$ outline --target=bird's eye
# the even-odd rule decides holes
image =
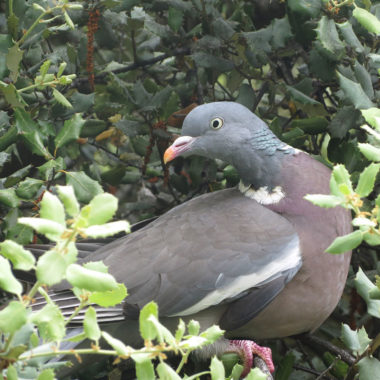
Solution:
[[[214,118],[210,121],[210,127],[215,130],[219,129],[223,126],[224,122],[224,120],[222,118],[218,117]]]

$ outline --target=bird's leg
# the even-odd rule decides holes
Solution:
[[[272,359],[272,350],[268,347],[262,347],[250,340],[230,340],[230,346],[228,350],[229,351],[238,353],[243,359],[244,371],[243,369],[242,377],[246,376],[249,372],[252,367],[253,363],[253,359],[254,355],[260,356],[265,362],[270,372],[273,373],[275,368]]]

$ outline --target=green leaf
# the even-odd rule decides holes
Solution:
[[[173,7],[169,7],[168,14],[168,24],[173,31],[176,32],[178,31],[182,24],[184,15],[182,11],[182,10]]]
[[[355,355],[361,355],[367,348],[371,341],[371,339],[369,339],[364,327],[363,327],[358,330],[351,330],[349,326],[345,324],[342,325],[341,336],[342,340],[346,346],[348,348],[353,351]]]
[[[130,226],[128,222],[126,221],[117,221],[98,226],[98,225],[91,226],[82,230],[83,234],[89,237],[96,238],[106,237],[114,235],[120,232],[130,233]]]
[[[29,147],[33,153],[43,156],[47,159],[51,159],[53,158],[45,146],[42,140],[42,135],[40,135],[40,127],[34,122],[29,113],[24,110],[20,108],[16,108],[14,111],[17,129],[25,142]]]
[[[379,131],[380,131],[380,108],[373,107],[365,110],[361,110],[361,112],[367,123]]]
[[[360,195],[360,197],[366,197],[373,191],[376,178],[380,168],[380,164],[371,163],[368,167],[367,166],[364,170],[360,175],[358,184],[355,190],[356,193]]]
[[[100,339],[101,335],[101,331],[98,325],[96,316],[96,312],[94,308],[90,306],[86,311],[85,316],[83,323],[84,331],[86,335],[87,338],[91,340],[97,341]]]
[[[18,243],[23,245],[31,243],[33,238],[34,234],[33,230],[30,227],[16,223],[16,224],[12,225],[7,232],[6,237],[8,239],[10,239],[17,242]],[[12,211],[18,211],[15,209],[11,209],[7,216],[11,217]],[[16,219],[18,215],[15,214]]]
[[[253,107],[256,97],[255,93],[252,87],[246,83],[244,83],[240,86],[239,90],[239,94],[236,100],[236,102],[241,104],[245,106],[250,109]]]
[[[369,314],[377,318],[380,318],[380,300],[371,299],[370,295],[370,291],[377,288],[368,278],[362,270],[363,269],[359,268],[354,281],[356,290],[359,294],[365,301],[367,305],[367,310]]]
[[[18,380],[18,377],[16,368],[11,364],[10,364],[7,369],[6,372],[6,379],[9,380]]]
[[[46,340],[53,341],[59,341],[63,339],[66,333],[65,324],[64,318],[58,306],[52,303],[50,303],[45,306],[39,311],[30,315],[30,320],[37,325],[41,338]]]
[[[40,257],[37,264],[36,274],[38,281],[49,286],[51,286],[60,282],[64,279],[67,267],[70,264],[63,255],[55,250],[49,250]]]
[[[95,101],[95,93],[89,94],[83,94],[79,92],[75,92],[69,97],[73,105],[75,112],[82,113],[89,113],[90,108],[94,105]],[[85,129],[87,125],[87,134],[91,128],[91,132],[95,128],[93,122],[97,122],[97,128],[99,133],[107,127],[107,123],[102,120],[90,120],[85,121]],[[86,137],[86,131],[83,131],[85,135],[81,135],[82,137]],[[98,135],[97,134],[91,134],[91,136]],[[87,124],[90,123],[90,125]]]
[[[66,168],[65,163],[63,159],[63,157],[58,157],[55,159],[51,159],[44,164],[40,166],[37,168],[41,177],[45,180],[49,180],[50,181],[53,177],[53,175],[57,175],[57,172]]]
[[[230,60],[217,56],[215,56],[211,54],[201,52],[197,52],[192,55],[193,60],[201,67],[214,69],[219,72],[224,72],[232,70],[234,67],[234,63]]]
[[[317,134],[325,132],[329,123],[328,122],[325,117],[316,116],[318,117],[314,117],[302,119],[296,119],[291,122],[291,128],[298,128],[302,129],[305,133],[310,134]]]
[[[129,357],[132,352],[132,349],[119,340],[111,336],[111,335],[104,331],[102,331],[102,336],[112,348],[116,351],[118,355],[122,356],[126,356]]]
[[[380,276],[376,275],[376,287],[370,290],[369,293],[371,299],[375,299],[380,300]]]
[[[13,189],[1,189],[0,192],[0,203],[1,203],[9,207],[15,208],[13,207],[18,207],[20,203],[20,200],[16,195],[15,189],[11,188]]]
[[[13,275],[9,261],[1,256],[0,257],[0,288],[10,293],[14,294],[21,295],[23,288],[20,282]]]
[[[370,144],[366,143],[358,143],[359,150],[361,151],[361,152],[368,160],[380,162],[380,149]]]
[[[24,344],[19,344],[15,343],[17,344],[12,344],[11,347],[7,353],[7,359],[11,361],[14,359],[17,360],[20,356],[22,354],[26,351],[28,350],[28,346]],[[18,342],[18,337],[20,336],[23,341],[26,341],[23,339],[26,335],[24,332],[27,328],[30,332],[29,328],[30,324],[26,324],[19,329],[21,330],[16,331],[15,338],[16,336],[15,341]]]
[[[364,241],[370,245],[372,246],[376,246],[380,245],[380,234],[377,233],[373,230],[367,230],[364,234]]]
[[[156,329],[154,325],[149,319],[150,316],[155,316],[158,320],[158,307],[155,302],[151,301],[142,308],[139,315],[139,323],[140,333],[141,337],[145,340],[152,340],[156,338],[157,334]]]
[[[270,26],[272,30],[272,37],[271,44],[274,49],[278,49],[285,48],[288,41],[293,35],[290,23],[287,16],[281,18],[274,18]]]
[[[20,329],[27,321],[27,312],[25,306],[21,302],[15,301],[11,301],[7,306],[0,311],[0,331],[3,333],[14,333]]]
[[[60,201],[57,196],[54,195],[47,190],[44,194],[40,204],[41,204],[40,211],[40,217],[46,219],[56,222],[60,224],[64,227],[66,226],[65,219],[65,211],[63,205]]]
[[[332,208],[344,203],[344,199],[343,201],[342,198],[332,195],[316,194],[309,194],[303,197],[315,205],[316,205],[320,207],[327,208]]]
[[[188,323],[188,331],[190,335],[198,335],[200,330],[200,325],[198,321],[192,320]]]
[[[46,60],[40,67],[40,73],[41,81],[43,81],[51,65],[51,61],[50,60]]]
[[[89,204],[90,208],[90,212],[87,219],[90,226],[93,225],[100,225],[105,223],[109,221],[114,215],[117,209],[118,205],[118,199],[114,196],[108,193],[102,193],[97,195],[91,200]]]
[[[35,258],[30,251],[23,248],[22,246],[11,240],[6,240],[0,244],[1,254],[12,262],[14,269],[17,269],[27,271],[31,270],[34,266],[35,262]]]
[[[259,368],[253,368],[255,369],[251,369],[249,373],[245,378],[245,380],[265,380],[267,379],[267,375],[262,372]]]
[[[293,367],[296,359],[295,354],[292,352],[288,352],[281,360],[276,367],[276,380],[285,380],[289,379],[290,376],[293,371]]]
[[[58,241],[61,237],[65,229],[61,224],[51,220],[40,218],[23,217],[18,219],[18,223],[27,225],[35,230],[39,233],[43,234],[49,239],[53,241]]]
[[[198,335],[206,339],[208,343],[213,343],[215,342],[223,336],[224,330],[221,330],[218,325],[213,325]]]
[[[10,76],[13,82],[16,82],[19,74],[19,65],[22,59],[24,51],[20,49],[18,44],[17,43],[8,49],[8,56],[7,54],[6,62],[7,66],[10,71]]]
[[[101,261],[95,261],[93,262],[87,262],[83,264],[83,267],[88,269],[104,273],[108,273],[108,267]]]
[[[225,370],[223,364],[217,357],[213,357],[211,361],[210,367],[211,373],[211,379],[214,380],[221,380],[225,379]]]
[[[32,152],[38,155],[42,156],[46,159],[51,159],[53,158],[45,146],[42,140],[40,134],[36,131],[32,131],[34,132],[27,132],[21,135],[26,144],[27,144]]]
[[[118,284],[116,289],[114,289],[104,292],[92,292],[89,297],[89,301],[94,304],[96,304],[102,307],[111,307],[116,305],[122,302],[127,296],[127,290],[124,284]]]
[[[235,31],[233,27],[233,23],[230,22],[222,17],[215,17],[212,21],[211,26],[213,31],[213,35],[219,40],[230,40],[235,33]]]
[[[34,198],[44,183],[42,180],[27,177],[24,181],[20,182],[18,186],[15,191],[18,197],[29,200]]]
[[[181,319],[179,319],[179,321],[175,334],[175,338],[177,342],[181,341],[183,337],[186,330],[186,326],[184,321]]]
[[[153,364],[152,363],[152,358],[143,356],[145,360],[136,360],[135,362],[136,374],[137,379],[154,379],[156,378]],[[134,355],[133,359],[137,359],[138,355]]]
[[[352,225],[356,227],[375,227],[376,225],[376,223],[366,217],[357,217],[352,220]]]
[[[14,172],[10,175],[9,175],[4,183],[4,186],[7,187],[11,187],[20,182],[30,171],[32,167],[30,164]]]
[[[55,380],[56,378],[54,372],[54,370],[50,368],[46,369],[45,369],[41,372],[40,373],[37,379],[38,380]]]
[[[364,91],[360,84],[349,79],[337,72],[338,77],[340,86],[344,93],[345,99],[349,101],[357,109],[367,109],[373,107],[373,104]]]
[[[106,129],[107,125],[105,121],[101,120],[91,119],[87,119],[89,120],[85,120],[85,122],[81,131],[80,136],[81,137],[95,137]],[[74,104],[75,108],[77,105],[75,102]],[[118,126],[119,122],[115,125]]]
[[[55,139],[56,150],[70,142],[79,138],[81,130],[85,122],[85,121],[78,112],[69,120],[65,121],[63,126]]]
[[[17,40],[17,36],[19,29],[19,18],[13,13],[14,14],[10,14],[7,19],[7,24],[8,30],[10,34],[14,40]]]
[[[341,184],[338,186],[339,192],[343,195],[347,195],[347,196],[351,194],[352,192],[349,187],[345,184]]]
[[[299,90],[293,87],[286,85],[286,87],[290,94],[293,99],[294,100],[302,104],[307,104],[316,105],[320,104],[320,103],[312,98],[309,97]]]
[[[74,189],[75,194],[77,198],[80,202],[89,203],[94,196],[98,194],[103,193],[103,190],[99,183],[86,175],[82,170],[78,172],[66,172],[66,179],[67,185],[71,185]]]
[[[33,8],[40,11],[40,12],[44,13],[45,11],[45,9],[40,5],[36,3],[33,3]]]
[[[148,318],[148,319],[155,327],[157,334],[157,340],[161,343],[165,342],[170,346],[174,346],[176,345],[176,341],[170,330],[166,328],[163,324],[161,324],[156,316],[152,315],[151,314]]]
[[[65,96],[55,88],[53,88],[53,95],[54,97],[57,101],[59,103],[63,106],[67,108],[71,108],[73,107],[71,103],[67,100]]]
[[[353,192],[352,185],[349,172],[347,170],[344,165],[339,164],[341,165],[336,165],[333,169],[333,170],[332,174],[339,189],[340,184],[341,185],[346,185],[350,192]]]
[[[363,238],[363,233],[358,230],[346,235],[339,237],[337,237],[334,241],[326,250],[326,252],[334,254],[339,254],[344,253],[353,249],[357,247],[362,242]]]
[[[67,63],[65,62],[61,62],[61,63],[58,70],[57,74],[57,78],[59,78],[63,73],[67,65]]]
[[[243,366],[235,362],[236,364],[233,366],[230,377],[231,379],[232,380],[239,380],[241,377],[242,371],[243,373],[244,368]],[[226,364],[224,360],[223,361],[223,365],[226,366]],[[226,369],[226,370],[228,374],[228,369]]]
[[[8,153],[4,152],[0,152],[0,168],[2,168],[3,167],[5,163],[10,162],[11,155]],[[4,111],[0,111],[0,116],[1,114],[1,112],[5,112]]]
[[[378,36],[380,33],[380,20],[377,19],[377,17],[366,10],[362,8],[355,6],[355,8],[352,13],[353,15],[362,26],[370,32],[374,33]]]
[[[11,83],[7,85],[4,85],[6,84],[0,82],[0,88],[3,93],[6,100],[11,106],[16,108],[17,107],[21,109],[26,105],[26,103],[17,91],[16,87]],[[15,136],[12,137],[15,138]]]
[[[6,162],[9,161],[11,157],[9,153],[4,152],[4,150],[14,143],[17,139],[18,134],[17,129],[13,124],[5,133],[0,136],[0,144],[1,160],[1,164],[0,166],[3,167]],[[6,127],[1,127],[2,129]],[[0,88],[1,90],[1,85]]]
[[[75,196],[73,187],[71,186],[59,186],[59,185],[55,188],[57,188],[58,195],[61,200],[68,215],[72,217],[74,217],[78,215],[80,210],[78,201],[77,200]]]
[[[69,282],[75,287],[81,289],[85,289],[89,291],[102,291],[102,292],[118,288],[116,281],[112,275],[83,267],[77,264],[70,264],[66,271],[66,277]]]
[[[157,371],[160,380],[181,380],[181,378],[169,365],[164,362],[161,362],[157,367]],[[151,377],[152,379],[155,377]]]
[[[342,58],[345,53],[345,49],[344,45],[340,39],[336,27],[336,25],[333,19],[329,19],[325,14],[318,22],[318,26],[316,30],[318,38],[320,42],[320,53],[327,58],[334,61],[338,61]]]
[[[373,380],[377,378],[380,372],[380,361],[374,357],[369,357],[367,356],[360,360],[357,364],[359,368],[359,374],[360,380]]]
[[[345,22],[337,24],[340,30],[347,45],[354,49],[358,54],[364,53],[364,48],[357,36],[353,30],[352,25],[349,21],[345,21]]]
[[[357,61],[355,61],[354,67],[355,75],[360,84],[367,96],[371,99],[374,97],[374,90],[373,88],[371,76],[364,66],[363,66]]]
[[[288,0],[288,5],[292,12],[294,12],[306,17],[307,18],[315,18],[320,14],[321,6],[322,6],[320,1],[314,0]]]
[[[70,29],[74,30],[75,28],[74,24],[69,15],[66,11],[63,11],[64,16],[66,23],[69,27]]]

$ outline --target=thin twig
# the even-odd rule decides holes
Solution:
[[[217,83],[222,90],[227,94],[230,100],[235,100],[232,94],[221,84],[219,80],[217,80]]]
[[[337,356],[329,366],[314,380],[322,380],[327,376],[329,372],[334,366],[337,362],[337,361],[341,359],[340,356]]]
[[[342,360],[348,364],[351,365],[355,364],[356,361],[354,357],[348,352],[347,351],[336,346],[331,343],[320,338],[312,335],[304,335],[298,337],[301,341],[305,341],[307,343],[312,343],[313,345],[316,344],[323,347],[328,350],[341,357],[341,361]]]
[[[252,112],[255,112],[256,109],[261,100],[268,88],[269,84],[269,82],[265,80],[261,87],[257,95],[254,103],[252,108]]]
[[[95,82],[100,82],[104,80],[107,76],[111,72],[114,74],[119,74],[131,71],[141,67],[149,66],[161,61],[165,60],[166,58],[173,57],[180,55],[189,55],[191,51],[190,48],[179,48],[170,53],[165,53],[159,56],[150,59],[144,60],[140,60],[131,64],[127,66],[116,69],[109,72],[103,72],[95,76]],[[73,82],[73,86],[75,87],[83,83],[87,83],[89,78],[78,78]]]
[[[298,365],[293,365],[293,367],[296,371],[297,370],[305,372],[312,374],[316,376],[320,376],[321,374],[317,371],[313,369],[306,367]],[[327,379],[329,380],[331,378],[324,375],[325,376],[320,379]]]

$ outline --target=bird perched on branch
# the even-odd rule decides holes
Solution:
[[[241,351],[245,359],[245,373],[250,369],[252,355],[261,355],[266,361],[269,368],[273,369],[269,351],[248,340],[254,339],[275,338],[313,331],[319,327],[335,308],[342,294],[349,268],[350,254],[332,255],[323,252],[336,237],[351,232],[350,214],[342,208],[326,210],[313,205],[303,198],[307,193],[329,193],[330,170],[308,155],[285,144],[272,133],[265,123],[244,106],[231,102],[217,102],[198,106],[187,115],[183,123],[182,134],[165,152],[164,161],[168,162],[179,156],[198,155],[222,160],[233,165],[242,179],[238,187],[205,194],[179,205],[138,231],[100,247],[83,261],[103,260],[116,280],[127,285],[129,295],[120,306],[110,311],[98,311],[98,322],[115,322],[106,327],[118,332],[116,336],[132,344],[138,331],[136,319],[139,310],[152,299],[158,303],[161,321],[172,329],[176,326],[179,318],[198,320],[203,329],[218,323],[226,332],[226,337],[213,351]],[[70,294],[67,283],[55,287],[55,300],[62,301],[69,315],[74,310],[78,300]]]

